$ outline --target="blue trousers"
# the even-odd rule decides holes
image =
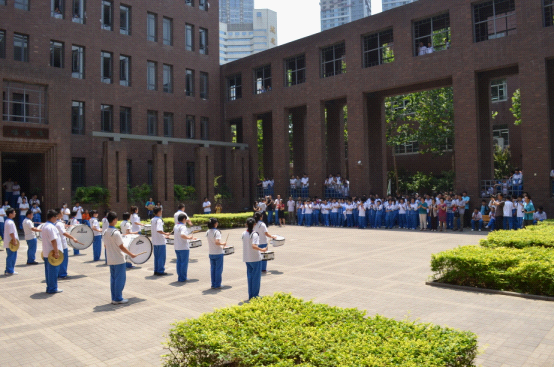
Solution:
[[[495,218],[491,218],[488,224],[489,227],[491,231],[494,231],[495,227],[495,222],[496,222]]]
[[[261,271],[266,271],[267,269],[267,263],[269,262],[265,261],[260,261],[262,262],[261,267]],[[261,248],[266,248],[269,246],[266,244],[259,244],[258,247]]]
[[[24,215],[18,215],[19,219],[19,229],[23,229],[22,226],[23,220],[27,217]]]
[[[353,227],[354,224],[353,219],[353,214],[347,214],[346,217],[347,227]]]
[[[0,222],[0,236],[3,240],[4,236],[4,222]]]
[[[471,220],[472,231],[473,230],[477,229],[475,228],[476,221],[477,223],[478,221],[479,227],[478,229],[481,230],[482,228],[483,220],[477,220],[479,221],[473,220]]]
[[[18,204],[17,202],[20,196],[12,193],[12,198],[10,204],[11,207],[15,209],[18,208]]]
[[[166,252],[166,245],[155,245],[154,248],[154,272],[157,273],[163,273],[165,272]]]
[[[303,222],[303,215],[301,210],[297,210],[297,225],[301,226]]]
[[[12,194],[12,192],[6,192],[5,200],[9,202],[10,207],[14,208],[16,206],[12,205],[13,192]],[[3,205],[3,202],[2,203]]]
[[[454,218],[454,220],[457,230],[462,229],[462,226],[463,222],[461,222],[461,218],[463,218],[463,217],[460,213],[460,216]]]
[[[328,227],[330,224],[330,215],[328,214],[323,214],[322,216],[323,220],[323,224]]]
[[[382,211],[377,211],[376,213],[375,220],[375,224],[374,228],[381,228],[382,218]]]
[[[110,285],[111,295],[112,301],[119,301],[123,300],[122,294],[126,281],[126,267],[125,263],[121,264],[115,265],[110,265]]]
[[[54,293],[58,290],[57,283],[59,271],[60,266],[53,266],[49,263],[48,258],[44,258],[46,285],[47,283],[46,289],[46,293]]]
[[[356,226],[358,222],[358,215],[359,217],[358,210],[356,209],[354,209],[352,213],[353,217],[353,226]]]
[[[312,222],[314,226],[318,226],[319,224],[319,210],[313,210],[312,217]]]
[[[59,268],[58,277],[63,278],[67,277],[68,259],[68,250],[67,248],[63,250],[63,252],[64,258],[62,263],[59,266]]]
[[[260,288],[261,280],[261,269],[263,261],[259,261],[255,262],[246,262],[247,272],[248,290],[248,294],[249,300],[255,297],[258,297]]]
[[[6,261],[6,265],[5,272],[8,273],[13,274],[15,270],[14,269],[17,258],[17,254],[16,250],[15,252],[10,250],[9,247],[6,247],[6,256],[7,254]]]
[[[37,238],[30,240],[27,241],[28,248],[27,253],[27,264],[35,262],[36,251],[37,247]]]
[[[93,260],[95,261],[99,261],[101,256],[102,242],[102,236],[100,235],[93,237]]]
[[[177,258],[176,268],[178,276],[178,281],[181,282],[185,282],[187,279],[187,273],[188,269],[189,259],[190,250],[175,250],[175,251]]]
[[[330,221],[330,225],[334,227],[336,222],[336,218],[338,213],[335,213],[331,212],[329,217]]]
[[[407,215],[405,214],[400,214],[398,215],[399,227],[402,228],[408,228],[407,221]]]
[[[504,216],[504,220],[503,221],[504,225],[504,229],[507,230],[512,230],[513,228],[513,226],[512,217],[508,217]]]
[[[79,253],[81,252],[77,249],[73,249],[73,252],[74,256],[81,254]]]
[[[447,229],[453,229],[454,219],[454,213],[451,213],[447,212],[447,216],[446,225]]]
[[[312,214],[305,214],[303,215],[304,219],[304,225],[308,227],[310,227],[312,224]]]
[[[275,210],[274,214],[275,212],[274,218],[275,216],[275,224],[278,225],[279,225],[279,214],[278,210]]]
[[[273,222],[273,218],[274,212],[273,210],[268,210],[267,214],[268,216],[268,223],[272,223]]]
[[[392,216],[392,212],[388,211],[386,212],[385,213],[385,228],[392,228],[391,223]]]
[[[517,217],[517,225],[516,229],[522,229],[523,227],[523,217]]]
[[[32,220],[34,222],[34,226],[36,227],[40,224],[36,224],[36,223],[41,222],[41,215],[38,213],[37,213],[33,215]]]
[[[213,255],[209,254],[211,269],[211,288],[217,288],[221,287],[224,258],[224,254]]]
[[[366,227],[366,217],[364,216],[358,216],[358,227],[361,229],[365,229]]]

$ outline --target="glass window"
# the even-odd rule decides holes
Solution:
[[[228,100],[230,101],[242,98],[241,74],[237,74],[227,78],[227,88]]]
[[[200,123],[201,121],[201,139],[204,140],[209,140],[209,119],[206,117],[201,117]]]
[[[153,162],[152,160],[148,160],[147,165],[147,175],[148,185],[152,185],[153,183]]]
[[[271,65],[267,65],[254,69],[254,94],[259,94],[271,91],[272,87],[271,86]]]
[[[82,187],[86,186],[86,182],[85,177],[86,177],[85,170],[85,158],[72,158],[71,181],[72,187],[72,191],[75,191],[78,187]]]
[[[305,59],[305,55],[300,55],[293,57],[289,58],[284,61],[285,65],[285,85],[289,87],[295,85],[300,84],[305,82],[305,66],[306,68]]]
[[[208,8],[208,7],[206,3],[206,0],[199,0],[199,9],[202,10],[206,10],[207,12]]]
[[[506,79],[500,79],[496,80],[492,80],[491,83],[491,102],[498,102],[507,101],[507,83]]]
[[[208,99],[208,92],[209,88],[208,77],[208,73],[202,72],[200,72],[200,98],[205,100]]]
[[[517,28],[515,8],[515,0],[494,0],[473,5],[474,27],[474,32],[475,42],[479,42],[491,39],[503,37],[515,33]]]
[[[186,50],[189,51],[194,51],[194,26],[189,24],[186,24]]]
[[[127,159],[127,184],[128,186],[132,186],[132,161],[131,159]]]
[[[195,162],[187,162],[186,168],[187,176],[187,186],[190,186],[194,187],[195,185]]]
[[[194,6],[194,1],[192,0],[185,0],[185,4],[190,6]]]
[[[450,48],[451,32],[449,17],[449,12],[438,16],[421,20],[414,23],[414,56],[421,56],[438,51],[442,51]]]
[[[72,21],[78,23],[85,24],[85,0],[72,0],[73,4],[72,9]]]
[[[125,134],[131,134],[132,132],[131,117],[131,108],[127,107],[120,107],[120,133]]]
[[[101,17],[102,15],[101,21],[102,29],[109,30],[111,31],[113,28],[113,5],[111,1],[104,1],[106,0],[102,1],[102,12]]]
[[[186,118],[186,138],[193,139],[195,138],[195,116],[187,115]]]
[[[147,113],[147,134],[152,136],[156,136],[157,134],[157,115],[158,115],[157,111],[150,111],[150,109]]]
[[[64,18],[65,2],[64,0],[51,0],[51,16],[58,19],[62,19]]]
[[[20,34],[14,33],[14,60],[18,61],[29,62],[29,54],[28,50],[29,36]]]
[[[101,131],[106,132],[113,132],[113,106],[109,105],[101,105]]]
[[[120,55],[120,61],[119,66],[120,76],[119,74],[120,85],[125,86],[130,86],[130,56]]]
[[[163,44],[168,45],[173,45],[173,22],[171,18],[168,18],[164,17],[163,20]]]
[[[148,61],[147,64],[147,89],[150,90],[157,90],[157,77],[156,79],[157,71],[157,64],[156,62]]]
[[[164,115],[164,136],[167,137],[173,137],[173,125],[174,117],[173,113],[169,113],[165,112]]]
[[[208,54],[208,30],[206,29],[200,28],[199,31],[199,50],[200,54]]]
[[[341,74],[346,72],[345,49],[345,43],[343,42],[338,44],[334,45],[321,49],[321,77],[323,78]]]
[[[545,27],[552,26],[554,25],[554,0],[544,0],[544,25]]]
[[[113,80],[112,63],[112,53],[102,51],[101,54],[101,81],[104,83],[111,84]]]
[[[131,8],[128,6],[124,5],[120,5],[120,34],[126,35],[130,35],[131,33]]]
[[[84,79],[84,47],[72,45],[72,76],[73,78]]]
[[[186,69],[186,86],[185,91],[187,96],[194,96],[194,71],[190,69]]]
[[[419,144],[417,141],[414,141],[404,144],[397,145],[395,148],[395,154],[409,154],[418,153],[419,151]]]
[[[4,30],[0,30],[0,58],[5,58],[6,56],[6,33]]]
[[[157,19],[157,15],[153,13],[147,13],[147,40],[150,41],[156,42],[157,40],[157,31],[156,33],[157,27],[156,21]]]
[[[27,84],[17,82],[3,81],[3,120],[10,121],[37,123],[48,124],[47,115],[47,87],[40,85]]]
[[[363,67],[365,68],[380,65],[386,63],[394,62],[393,41],[393,30],[389,29],[384,31],[363,37]]]
[[[493,127],[493,140],[495,145],[498,145],[502,147],[509,146],[509,130],[508,125],[496,125],[494,126]]]
[[[29,4],[29,0],[14,0],[14,6],[16,9],[27,10],[27,11],[30,10]]]
[[[64,47],[63,43],[55,41],[51,41],[50,44],[50,66],[56,67],[59,68],[63,68],[63,63],[64,53],[63,49]]]
[[[167,93],[173,93],[173,66],[164,64],[163,67],[163,91]]]
[[[72,134],[84,135],[85,131],[84,126],[84,102],[76,101],[72,101],[72,112],[71,116],[72,126]]]

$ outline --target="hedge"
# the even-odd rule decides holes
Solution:
[[[345,309],[301,300],[287,294],[277,293],[271,296],[254,299],[240,306],[233,306],[217,310],[194,319],[178,322],[173,325],[166,343],[170,353],[164,356],[164,365],[168,367],[181,366],[231,366],[235,367],[266,366],[371,366],[427,366],[472,366],[477,352],[477,338],[475,334],[434,325],[409,321],[398,321],[380,316],[366,318],[365,312],[354,309]]]
[[[535,246],[554,248],[554,223],[550,222],[542,222],[535,226],[529,226],[524,229],[515,231],[495,231],[490,233],[487,238],[480,241],[481,246],[492,248],[501,247],[511,247],[520,249]]]
[[[464,246],[432,255],[431,266],[434,280],[444,283],[482,288],[486,288],[539,295],[554,296],[554,249],[542,247],[527,247],[522,249],[501,247],[493,248],[474,246]]]

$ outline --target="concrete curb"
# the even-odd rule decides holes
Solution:
[[[537,300],[554,302],[554,297],[528,294],[513,292],[490,289],[481,288],[465,286],[455,285],[445,283],[441,283],[436,281],[432,281],[430,282],[425,282],[425,284],[430,286],[443,288],[447,288],[457,290],[463,290],[465,291],[476,292],[494,294],[509,296],[514,297]]]

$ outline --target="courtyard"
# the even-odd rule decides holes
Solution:
[[[286,245],[275,249],[275,260],[268,263],[268,273],[262,276],[261,296],[283,291],[298,297],[336,306],[365,309],[369,315],[379,314],[397,319],[407,318],[472,331],[478,335],[481,353],[475,363],[487,367],[534,366],[550,367],[554,365],[554,303],[499,295],[437,288],[424,285],[431,272],[429,266],[431,254],[462,245],[476,244],[486,232],[433,233],[399,230],[363,230],[289,226],[278,228],[272,226],[269,231],[286,237]],[[242,258],[241,229],[222,230],[223,239],[229,234],[229,244],[236,246],[236,254],[224,257],[223,290],[210,290],[208,249],[205,238],[202,247],[191,250],[187,283],[178,283],[175,269],[175,255],[172,246],[168,246],[166,270],[170,275],[163,277],[153,277],[153,258],[143,265],[127,271],[127,281],[123,295],[131,301],[125,305],[110,304],[109,271],[103,262],[92,262],[92,248],[82,251],[80,256],[69,256],[69,279],[58,282],[62,294],[46,295],[43,265],[25,266],[26,243],[21,241],[16,270],[20,274],[10,277],[0,276],[0,309],[3,315],[0,325],[0,365],[5,366],[159,366],[162,362],[161,355],[167,353],[163,345],[171,323],[177,320],[196,317],[215,308],[239,304],[247,298],[246,270]],[[0,252],[0,267],[5,268],[5,252]]]

